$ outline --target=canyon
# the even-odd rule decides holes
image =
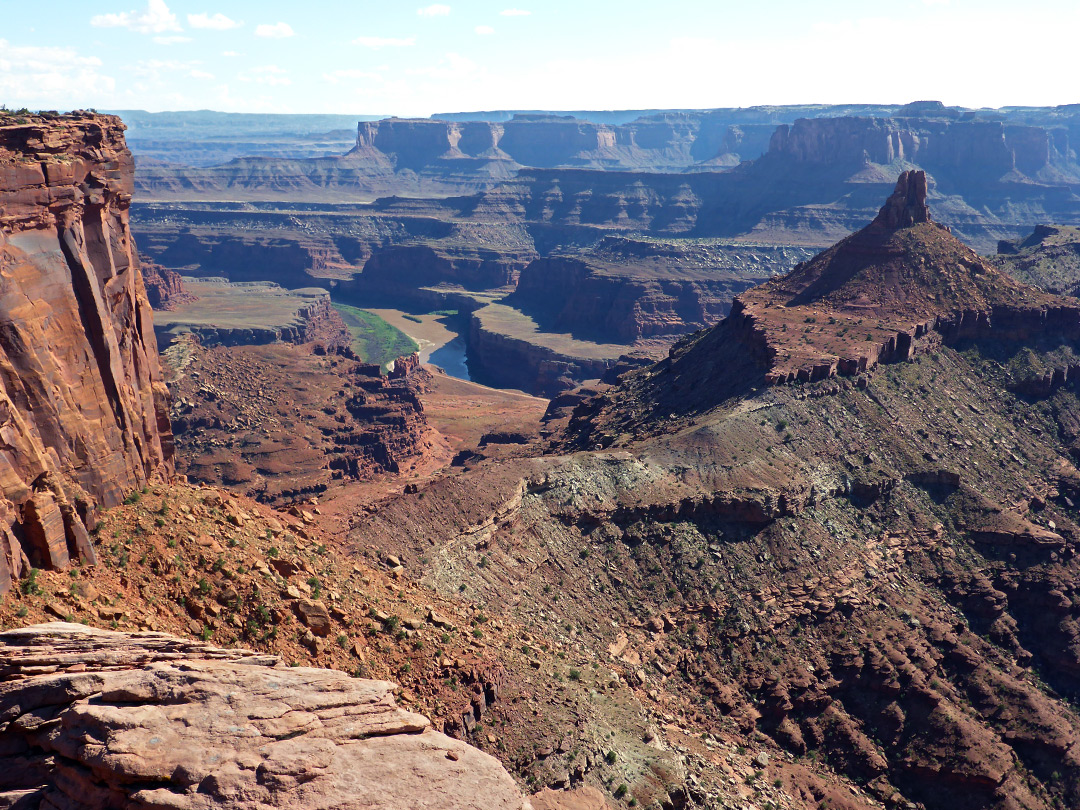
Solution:
[[[287,287],[323,286],[344,303],[374,302],[419,314],[451,309],[470,314],[460,329],[473,373],[486,382],[551,396],[606,373],[630,353],[658,357],[675,336],[715,324],[739,291],[790,268],[855,230],[872,215],[902,170],[924,170],[929,200],[957,236],[981,253],[1024,236],[1039,223],[1080,224],[1080,169],[1074,148],[1078,117],[1073,107],[966,110],[928,101],[890,107],[828,106],[600,114],[482,113],[359,122],[354,147],[344,154],[299,161],[250,153],[224,166],[147,167],[138,173],[140,201],[134,208],[140,250],[156,262],[189,274],[275,281]],[[571,301],[554,313],[543,289],[571,279]],[[597,313],[597,301],[610,297],[616,308]]]
[[[724,172],[655,173],[610,166],[530,168],[468,196],[355,203],[146,202],[129,223],[132,164],[117,118],[79,113],[0,125],[5,340],[7,564],[0,610],[1,800],[15,806],[313,806],[361,801],[383,806],[754,808],[874,810],[1054,810],[1080,803],[1080,594],[1076,589],[1080,527],[1080,306],[1072,296],[1073,228],[1029,225],[1026,218],[1069,211],[1068,148],[1056,132],[1042,164],[1036,135],[1000,122],[968,121],[937,105],[915,105],[906,114],[771,122],[767,154]],[[544,400],[451,378],[409,354],[386,370],[357,358],[331,300],[388,306],[403,327],[455,324],[470,335],[470,373],[552,397]],[[368,151],[420,129],[489,164],[522,154],[516,128],[550,126],[568,151],[614,131],[612,160],[629,160],[615,120],[591,128],[549,115],[490,122],[362,123]],[[1000,222],[968,202],[996,198],[1013,218]],[[1038,204],[1018,206],[1014,170]],[[195,328],[217,309],[233,326]],[[634,124],[635,149],[659,131]],[[976,253],[992,237],[1002,240],[996,258]],[[149,257],[144,282],[132,229]],[[985,145],[960,160],[957,143]],[[169,318],[168,348],[154,337]],[[982,183],[985,197],[957,195]]]
[[[11,807],[158,807],[359,802],[404,807],[436,801],[442,806],[531,807],[525,796],[497,760],[432,730],[427,719],[394,706],[395,684],[356,678],[328,669],[275,668],[276,659],[243,650],[226,650],[154,632],[126,634],[69,623],[49,623],[10,631],[0,643],[0,739],[5,772],[0,779],[0,802]],[[153,524],[160,529],[208,511],[175,473],[168,391],[159,364],[153,320],[127,221],[134,167],[119,118],[84,114],[0,117],[0,232],[4,423],[3,528],[0,549],[0,594],[35,601],[51,575],[69,580],[67,595],[115,626],[126,610],[157,604],[148,589],[163,584],[155,557],[154,574],[118,611],[102,601],[102,588],[130,588],[129,577],[110,578],[103,528],[118,508],[133,506],[154,489],[199,504],[172,515],[163,497]],[[330,618],[322,602],[306,600],[297,608],[306,626],[325,636]],[[409,435],[394,422],[356,458],[387,461],[388,437]],[[157,297],[181,306],[185,292],[168,271],[157,270]],[[251,512],[217,495],[214,508],[228,505],[234,526],[252,522]],[[263,512],[263,540],[283,535],[282,524]],[[204,578],[184,585],[205,596],[212,588]],[[125,544],[146,530],[138,523],[125,527]],[[376,366],[365,376],[379,388],[388,385]],[[25,604],[13,616],[22,626],[31,609]],[[363,390],[354,397],[358,407],[371,407]],[[396,376],[406,377],[411,365],[403,360]],[[260,604],[263,624],[271,616]],[[222,612],[208,605],[206,617]]]
[[[351,527],[354,544],[389,546],[413,579],[449,596],[462,584],[487,615],[562,627],[575,649],[596,652],[649,700],[654,714],[723,736],[728,731],[764,735],[777,750],[762,761],[822,762],[861,785],[849,797],[925,808],[1052,807],[1076,803],[1076,647],[1074,466],[1076,303],[1015,282],[972,252],[928,214],[925,174],[908,172],[870,225],[794,271],[736,296],[733,316],[676,343],[667,359],[551,402],[545,451],[525,459],[485,460],[397,497]],[[814,374],[825,354],[834,351],[846,317],[855,317],[851,368],[838,363]],[[881,352],[873,336],[928,323],[905,351]],[[706,806],[723,789],[702,766],[693,800]],[[642,763],[627,778],[633,795],[649,795],[649,768]],[[547,760],[528,770],[541,782],[565,765]],[[1031,387],[1032,371],[1055,368],[1051,385]]]

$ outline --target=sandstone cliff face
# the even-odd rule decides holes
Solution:
[[[483,808],[487,810],[522,810],[530,806],[495,758],[432,730],[426,717],[396,707],[393,683],[352,678],[340,671],[282,667],[276,657],[239,649],[222,649],[160,633],[124,634],[92,629],[75,624],[55,623],[0,633],[0,715],[5,725],[5,744],[0,755],[0,801],[5,807],[96,808],[171,808],[175,810],[282,807]]]
[[[1062,130],[1060,139],[1051,129],[1039,126],[1008,125],[999,121],[958,121],[939,118],[899,117],[891,118],[843,117],[839,118],[799,119],[792,124],[778,127],[770,143],[770,151],[806,163],[842,165],[858,165],[864,163],[889,164],[899,160],[923,165],[930,171],[984,183],[1000,179],[1015,169],[1030,178],[1041,179],[1056,165],[1065,165],[1069,160],[1067,133]]]
[[[570,333],[579,338],[605,342],[631,344],[642,339],[674,337],[716,324],[728,311],[734,295],[778,272],[786,272],[800,259],[810,258],[811,252],[800,248],[738,247],[716,243],[691,243],[608,236],[593,248],[570,251],[535,260],[522,271],[514,292],[506,301],[531,315],[546,331]]]
[[[167,411],[168,392],[161,380],[151,314],[127,220],[132,186],[132,160],[123,140],[123,125],[116,117],[74,115],[0,127],[0,436],[0,591],[8,589],[28,566],[63,567],[73,560],[93,562],[94,554],[88,533],[96,506],[113,506],[152,477],[170,474],[173,449]]]
[[[522,269],[535,254],[528,252],[517,253],[464,246],[450,248],[415,245],[389,248],[373,255],[366,263],[362,274],[355,284],[362,290],[396,292],[403,289],[441,285],[452,285],[471,290],[480,290],[507,287],[516,283]]]
[[[154,310],[169,311],[175,309],[179,304],[193,301],[195,297],[186,291],[183,284],[182,277],[178,272],[144,260],[141,267],[148,300]]]

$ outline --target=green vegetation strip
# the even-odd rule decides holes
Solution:
[[[371,312],[336,302],[334,306],[342,316],[353,337],[352,349],[367,362],[376,363],[384,367],[399,356],[411,354],[419,349],[418,345],[410,337]]]

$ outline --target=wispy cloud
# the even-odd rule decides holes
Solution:
[[[486,25],[479,25],[474,28],[474,32],[479,35],[492,35],[495,33],[495,29],[493,27]]]
[[[130,74],[141,79],[145,79],[156,82],[179,76],[184,76],[196,79],[214,79],[213,75],[201,69],[202,62],[197,60],[172,60],[150,59],[139,61],[129,68]]]
[[[221,55],[225,57],[238,57],[241,55],[239,52],[232,50],[223,51]]]
[[[450,14],[451,10],[450,6],[443,4],[433,4],[416,10],[418,15],[427,17],[446,16]]]
[[[512,8],[499,12],[500,16],[511,17],[530,16],[532,12],[527,10]]]
[[[166,36],[157,36],[153,37],[153,42],[160,45],[170,45],[191,42],[193,38],[182,35],[168,35]]]
[[[238,28],[242,26],[243,22],[234,20],[221,13],[216,13],[212,15],[205,13],[188,14],[187,19],[188,23],[192,28],[199,29],[219,30],[220,31]]]
[[[251,68],[237,77],[241,81],[271,86],[287,86],[292,84],[292,80],[286,75],[287,71],[276,65],[266,65]]]
[[[142,12],[135,11],[101,14],[93,16],[90,22],[92,26],[105,28],[116,27],[128,28],[139,33],[148,34],[153,33],[158,34],[170,31],[181,31],[176,15],[171,12],[164,0],[148,0],[147,9]]]
[[[279,22],[274,24],[261,24],[256,27],[255,32],[256,36],[267,38],[286,38],[294,36],[295,32],[290,25],[284,22]]]
[[[87,104],[86,99],[115,91],[115,79],[101,73],[102,62],[99,58],[83,56],[72,48],[21,46],[15,46],[0,38],[0,94],[10,101],[34,104],[48,103],[58,106],[81,106]]]
[[[415,45],[415,37],[403,38],[390,38],[367,36],[360,36],[351,41],[353,44],[376,49],[387,47],[410,47]]]

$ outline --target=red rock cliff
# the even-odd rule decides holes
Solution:
[[[171,474],[173,444],[167,412],[167,390],[161,379],[151,313],[127,221],[133,183],[133,163],[118,117],[74,114],[55,118],[0,118],[0,517],[0,593],[10,588],[29,566],[57,569],[74,560],[94,562],[90,533],[96,507],[118,505],[128,493],[154,477]]]

